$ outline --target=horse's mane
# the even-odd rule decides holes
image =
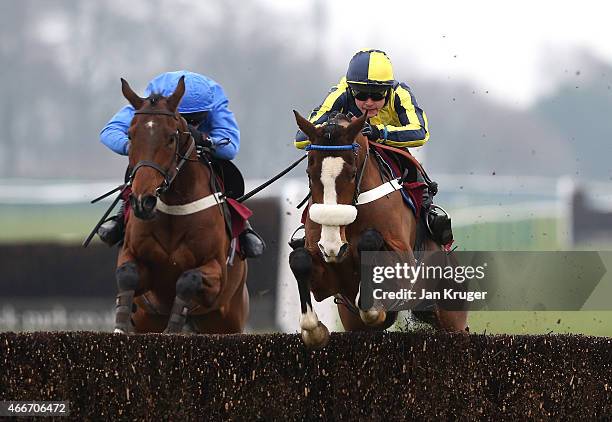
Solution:
[[[162,99],[163,99],[167,98],[158,93],[153,93],[145,100],[149,101],[151,106],[154,107],[156,106],[158,102]]]

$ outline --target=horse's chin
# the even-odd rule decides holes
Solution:
[[[343,262],[346,258],[346,254],[344,255],[339,257],[333,256],[327,256],[323,255],[323,258],[326,263],[335,264],[337,264]]]
[[[134,212],[134,216],[140,220],[149,221],[153,220],[156,216],[156,211],[154,210],[150,213],[140,213]]]

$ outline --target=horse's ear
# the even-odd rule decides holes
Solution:
[[[295,110],[293,110],[296,120],[298,126],[308,137],[311,143],[314,143],[317,138],[317,134],[316,127],[309,121],[302,116]]]
[[[167,103],[169,107],[172,111],[176,111],[177,108],[185,92],[185,83],[184,81],[185,77],[183,74],[179,80],[176,88],[172,95],[167,99]]]
[[[136,110],[140,109],[144,103],[144,99],[140,97],[132,90],[127,81],[121,78],[122,90],[123,95]]]
[[[346,138],[352,141],[362,130],[367,119],[367,113],[363,113],[362,116],[354,120],[347,126],[345,130]]]

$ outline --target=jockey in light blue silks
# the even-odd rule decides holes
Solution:
[[[157,93],[167,97],[174,92],[180,77],[185,76],[185,93],[178,107],[178,111],[187,122],[197,145],[209,147],[213,152],[213,157],[219,160],[231,160],[236,157],[240,146],[240,132],[234,114],[228,107],[228,100],[220,84],[200,74],[184,70],[164,73],[151,80],[145,90],[145,98]],[[113,151],[121,155],[128,155],[130,143],[128,137],[128,132],[135,110],[131,105],[126,105],[116,113],[100,132],[100,141]],[[123,239],[124,231],[124,206],[123,202],[118,214],[102,225],[98,231],[100,238],[109,245],[115,245]],[[244,254],[248,257],[260,256],[266,246],[260,236],[247,224],[247,229],[241,235],[241,243]]]

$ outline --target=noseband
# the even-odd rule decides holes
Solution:
[[[175,168],[174,174],[170,177],[169,170],[171,169],[166,170],[156,163],[152,161],[144,160],[138,162],[134,167],[129,177],[128,185],[131,185],[135,177],[138,170],[143,167],[149,167],[154,169],[161,174],[164,179],[162,183],[155,191],[157,197],[166,192],[169,188],[181,169],[187,161],[195,161],[189,157],[196,147],[195,141],[193,139],[186,153],[182,155],[179,151],[179,143],[181,135],[185,135],[186,134],[190,136],[190,132],[182,132],[177,128],[176,132],[172,135],[175,139],[175,150],[174,157],[179,157],[180,160]],[[180,120],[176,113],[172,113],[168,111],[161,110],[159,111],[137,111],[133,114],[160,115],[165,115],[173,117],[176,121]]]

